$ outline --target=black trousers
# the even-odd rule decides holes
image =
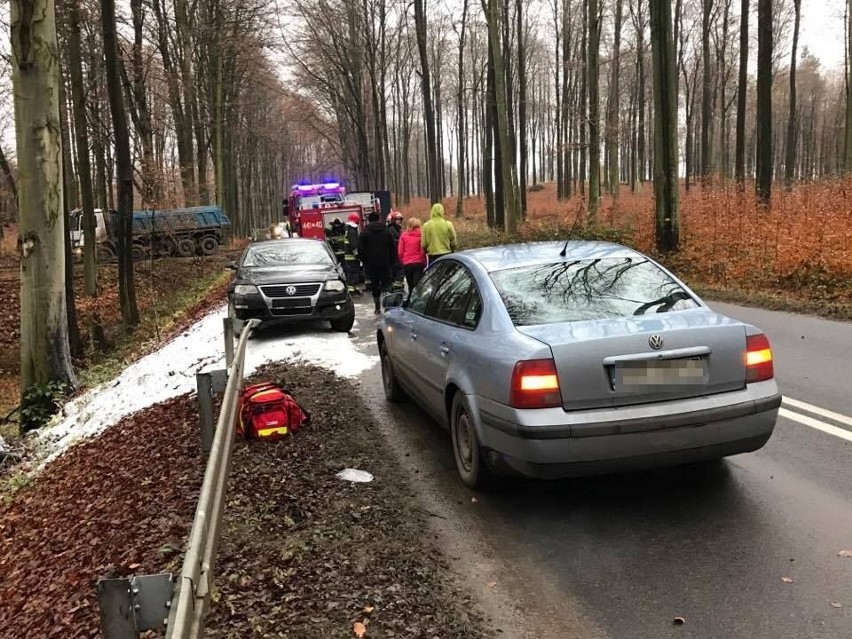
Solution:
[[[392,282],[391,266],[365,266],[365,273],[371,284],[370,286],[373,297],[378,308],[382,293],[390,290]]]
[[[408,288],[409,293],[423,276],[425,265],[421,263],[416,263],[414,264],[408,264],[403,267],[405,278]]]

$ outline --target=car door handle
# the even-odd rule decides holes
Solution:
[[[442,345],[439,350],[442,356],[446,356],[449,352],[450,350],[448,346],[444,345]]]

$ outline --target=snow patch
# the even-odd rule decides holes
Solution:
[[[78,441],[97,435],[132,413],[196,389],[196,374],[210,368],[224,368],[223,319],[226,315],[226,306],[216,309],[159,349],[141,358],[129,366],[115,379],[90,390],[65,405],[61,413],[53,422],[36,433],[36,443],[46,455],[45,465]],[[346,334],[311,327],[310,331],[280,335],[273,331],[257,333],[247,344],[245,375],[249,375],[265,363],[280,361],[311,363],[330,370],[343,377],[355,377],[375,364],[379,358],[359,351],[354,340]]]

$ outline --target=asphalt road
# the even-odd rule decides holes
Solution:
[[[448,436],[413,405],[389,406],[383,400],[378,366],[360,379],[389,440],[424,496],[424,503],[456,569],[476,591],[505,637],[708,638],[852,638],[852,559],[837,554],[852,547],[852,324],[718,303],[712,307],[765,329],[773,345],[777,378],[785,399],[774,436],[762,450],[714,464],[551,483],[517,481],[498,494],[475,495],[457,481]],[[372,317],[362,311],[358,341],[363,349],[373,352]]]

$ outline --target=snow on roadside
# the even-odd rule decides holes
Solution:
[[[44,464],[48,463],[78,441],[98,434],[132,413],[196,389],[196,373],[207,369],[224,368],[223,318],[227,315],[225,306],[216,309],[159,349],[143,357],[129,366],[115,379],[85,392],[65,405],[60,415],[50,424],[35,434],[36,445],[45,457]],[[270,361],[296,361],[310,363],[329,369],[342,376],[353,377],[374,365],[378,357],[359,352],[353,339],[345,334],[312,327],[309,332],[290,334],[261,333],[248,342],[245,373],[249,375],[260,366]]]

